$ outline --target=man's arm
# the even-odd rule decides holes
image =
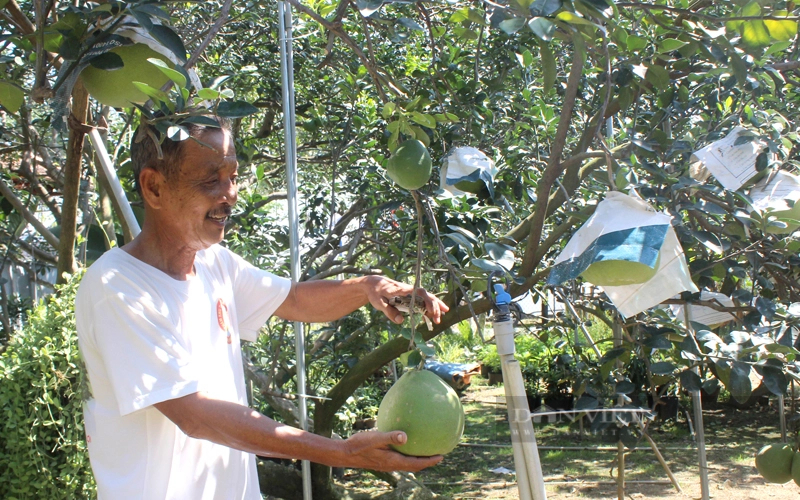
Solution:
[[[325,465],[339,467],[365,468],[383,471],[417,471],[436,464],[441,460],[441,456],[421,458],[405,456],[390,449],[389,444],[403,444],[407,438],[404,433],[397,431],[389,433],[375,432],[360,432],[345,440],[332,440],[279,423],[247,407],[234,403],[212,399],[203,393],[195,393],[153,405],[190,437],[207,440],[257,455],[308,460]]]
[[[414,288],[410,285],[379,276],[367,276],[344,280],[321,280],[295,283],[286,299],[276,311],[275,315],[283,319],[310,323],[334,321],[369,303],[382,312],[391,320],[401,324],[404,316],[394,307],[387,302],[391,297],[410,294]],[[448,311],[449,307],[436,297],[420,289],[416,293],[425,300],[426,315],[438,324],[443,313]]]

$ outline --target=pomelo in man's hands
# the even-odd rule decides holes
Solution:
[[[763,447],[757,454],[755,459],[756,467],[761,475],[767,482],[772,483],[784,484],[792,479],[794,451],[788,444],[771,444]]]
[[[380,432],[402,431],[406,433],[408,440],[404,445],[392,445],[392,448],[401,453],[412,456],[425,456],[442,455],[450,452],[456,447],[462,435],[465,422],[464,411],[458,396],[454,390],[438,376],[431,371],[415,369],[404,374],[389,390],[380,405],[377,418],[377,427]]]
[[[432,161],[428,151],[424,144],[418,140],[409,140],[402,143],[394,152],[388,161],[387,168],[387,173],[392,180],[401,187],[408,190],[413,190],[418,189],[425,185],[430,178],[432,171]]]
[[[139,82],[144,83],[156,89],[160,89],[169,79],[158,67],[148,61],[148,57],[164,60],[171,68],[174,64],[165,56],[159,53],[142,43],[135,44],[116,47],[110,51],[121,57],[124,64],[122,68],[111,70],[106,70],[88,66],[81,72],[81,77],[89,94],[102,104],[112,107],[119,108],[130,107],[132,103],[143,104],[148,100],[148,96],[139,90],[132,82]]]

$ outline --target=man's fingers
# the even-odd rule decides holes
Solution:
[[[407,443],[407,436],[404,432],[400,431],[394,431],[390,433],[390,444],[394,444],[401,445]]]
[[[432,319],[436,324],[440,323],[442,314],[445,312],[449,311],[449,307],[440,299],[434,295],[420,288],[417,293],[424,298],[426,309],[426,315]]]
[[[404,319],[403,314],[399,310],[394,307],[390,305],[386,304],[383,310],[384,314],[392,321],[398,324],[402,324]]]

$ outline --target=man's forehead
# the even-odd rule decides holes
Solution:
[[[184,150],[184,159],[187,159],[196,164],[198,163],[210,166],[219,165],[220,168],[237,163],[237,157],[233,138],[230,132],[225,129],[206,129],[199,134],[193,140],[189,139]]]

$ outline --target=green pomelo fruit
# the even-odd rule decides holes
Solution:
[[[763,447],[757,454],[755,458],[756,467],[766,482],[783,484],[792,479],[792,475],[794,451],[788,444],[771,444]]]
[[[635,262],[620,260],[608,260],[593,262],[581,275],[585,280],[595,285],[604,286],[620,286],[644,283],[652,278],[656,273],[658,269],[660,261],[660,254],[653,268],[645,264]]]
[[[797,452],[796,451],[792,460],[791,475],[796,485],[800,486],[800,451]]]
[[[463,181],[457,182],[454,186],[455,188],[467,193],[478,194],[484,191],[487,191],[486,183],[480,179],[476,181]]]
[[[388,161],[387,172],[390,178],[401,187],[408,190],[412,190],[419,189],[427,183],[432,173],[432,162],[428,150],[420,140],[409,140],[401,144],[395,151]]]
[[[84,84],[89,94],[102,104],[116,108],[130,107],[131,103],[142,104],[148,100],[148,96],[135,87],[132,82],[139,82],[144,83],[156,89],[160,89],[170,79],[154,65],[147,61],[148,58],[157,58],[166,62],[171,67],[175,66],[166,57],[144,44],[134,44],[111,49],[123,59],[124,67],[114,70],[104,70],[90,66],[84,69],[81,74]]]
[[[408,441],[403,445],[392,445],[392,448],[401,453],[412,456],[429,456],[446,454],[456,447],[462,435],[465,422],[464,411],[458,396],[454,390],[437,375],[427,370],[411,370],[403,375],[389,390],[380,405],[377,418],[377,427],[380,432],[387,432],[399,430],[407,433]]]

